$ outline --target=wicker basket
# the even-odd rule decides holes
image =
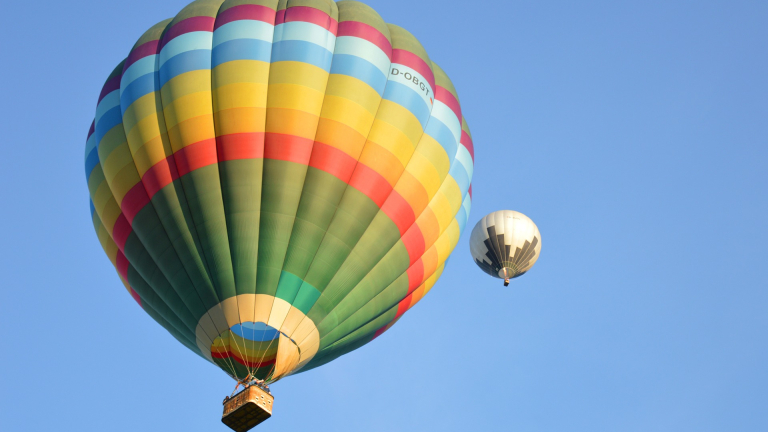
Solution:
[[[271,417],[274,398],[272,395],[255,385],[246,388],[231,398],[225,400],[222,421],[226,425],[236,432],[243,432],[247,431]]]

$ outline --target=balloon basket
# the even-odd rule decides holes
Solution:
[[[236,432],[244,432],[249,430],[271,417],[274,398],[271,394],[255,385],[250,385],[232,397],[225,399],[222,420],[223,423]]]

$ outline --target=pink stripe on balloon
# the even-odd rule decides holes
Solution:
[[[128,56],[124,65],[123,71],[127,70],[129,67],[137,61],[148,56],[157,54],[158,50],[159,40],[152,40],[141,45],[133,49]]]
[[[250,20],[266,22],[266,23],[274,25],[276,15],[276,11],[266,6],[249,4],[245,4],[232,7],[221,12],[216,18],[214,29],[215,30],[227,23],[240,20]]]
[[[368,41],[380,48],[387,56],[391,61],[392,55],[392,47],[390,41],[383,34],[373,27],[367,24],[355,21],[344,21],[339,23],[338,30],[338,37],[347,36],[357,37]]]
[[[212,32],[215,21],[214,17],[202,16],[196,16],[194,17],[188,18],[178,22],[169,29],[164,35],[158,48],[158,52],[162,50],[165,45],[176,37],[188,33],[198,31],[205,31]]]
[[[460,143],[467,149],[471,156],[474,163],[474,149],[472,140],[468,133],[466,131],[462,130],[461,138],[460,139]]]
[[[444,88],[438,85],[435,91],[435,99],[440,101],[449,107],[454,113],[459,120],[462,119],[461,110],[460,105],[458,101],[451,92]]]
[[[326,13],[318,9],[312,7],[302,6],[295,6],[278,11],[276,16],[275,25],[277,25],[289,22],[306,22],[314,24],[324,28],[336,36],[338,29],[338,22]]]
[[[425,78],[433,89],[435,89],[435,82],[434,75],[430,67],[423,59],[409,51],[401,49],[394,49],[392,53],[392,63],[402,64],[415,70]]]
[[[114,91],[120,89],[120,82],[122,77],[122,73],[109,79],[104,85],[99,96],[97,104],[101,102],[105,96]]]

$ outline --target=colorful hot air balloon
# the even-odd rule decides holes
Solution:
[[[468,219],[473,161],[472,141],[453,84],[410,32],[385,22],[373,9],[359,2],[320,0],[197,0],[173,18],[159,23],[142,35],[105,82],[86,144],[85,159],[93,222],[101,244],[135,301],[184,345],[238,380],[253,377],[273,382],[289,374],[309,370],[364,345],[388,329],[435,284]]]
[[[502,210],[491,213],[483,218],[475,225],[470,238],[470,250],[476,264],[485,272],[497,278],[504,279],[504,285],[508,287],[509,279],[517,277],[528,271],[538,259],[541,251],[541,236],[537,227],[531,219],[519,212],[508,210]]]

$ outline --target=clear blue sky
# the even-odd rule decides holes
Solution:
[[[259,431],[696,431],[768,431],[768,229],[768,1],[518,1],[502,2],[370,0],[384,19],[409,29],[453,79],[473,133],[476,151],[473,209],[467,229],[437,286],[389,332],[369,345],[326,366],[276,383],[276,413]],[[179,11],[188,0],[74,1],[6,2],[0,31],[3,155],[0,163],[2,299],[0,303],[0,428],[5,431],[227,431],[220,421],[222,397],[234,388],[226,374],[184,349],[139,309],[125,292],[92,232],[83,167],[83,146],[102,82],[147,27]],[[536,221],[543,235],[543,253],[535,268],[506,289],[474,266],[468,250],[468,232],[481,215],[503,208],[521,211]]]

